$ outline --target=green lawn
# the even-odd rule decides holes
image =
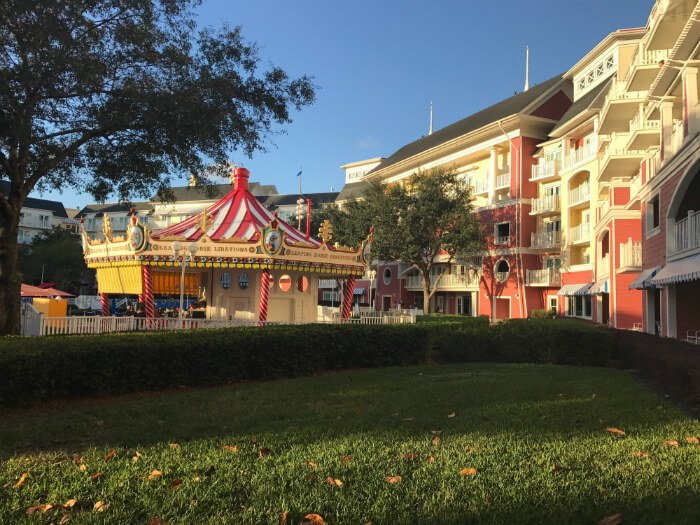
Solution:
[[[307,513],[318,513],[330,524],[457,523],[595,523],[607,516],[622,512],[626,523],[696,523],[700,512],[700,446],[685,441],[688,436],[700,436],[700,424],[644,388],[626,372],[604,369],[547,366],[478,364],[365,370],[289,380],[99,400],[0,415],[0,523],[58,523],[64,513],[72,523],[147,523],[157,517],[168,523],[277,523],[287,511],[287,524],[300,523]],[[63,504],[71,498],[79,500],[72,510],[59,509],[27,516],[27,508],[43,503]],[[627,434],[619,438],[605,430],[615,426]],[[110,505],[101,513],[92,509],[98,500]],[[24,471],[29,475],[21,488],[13,488]],[[459,475],[462,469],[477,469],[474,475]],[[678,440],[679,447],[661,445],[667,440]],[[327,477],[342,481],[342,486],[328,484]],[[386,482],[388,476],[401,476],[399,483]],[[113,448],[117,453],[107,463],[104,458]],[[163,475],[148,480],[155,469]]]

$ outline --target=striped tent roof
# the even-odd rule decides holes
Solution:
[[[206,233],[209,238],[215,241],[219,241],[236,238],[252,242],[257,242],[262,232],[273,220],[277,221],[279,229],[285,234],[288,243],[309,243],[317,247],[322,244],[311,236],[308,240],[305,235],[284,221],[278,218],[256,199],[248,189],[249,170],[242,168],[236,168],[234,175],[234,189],[220,200],[205,210],[210,225]],[[200,225],[202,221],[202,214],[196,214],[181,222],[152,233],[151,237],[155,240],[170,237],[183,238],[190,241],[197,241],[203,234]]]

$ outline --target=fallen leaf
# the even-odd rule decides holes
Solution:
[[[456,417],[456,412],[452,412],[447,415],[448,418],[452,418]]]
[[[339,479],[334,479],[333,477],[329,476],[326,479],[326,483],[331,486],[339,487],[343,486],[343,482]]]
[[[308,523],[312,523],[318,525],[323,525],[326,523],[324,519],[318,514],[314,513],[311,513],[306,515],[305,514],[304,518]]]
[[[162,472],[159,470],[154,469],[148,474],[147,479],[151,480],[158,479],[162,476]]]
[[[171,489],[175,489],[179,487],[182,483],[182,480],[180,479],[175,479],[169,484],[169,488]]]
[[[286,525],[287,521],[288,513],[287,511],[284,511],[281,516],[279,521],[280,525]]]
[[[464,468],[460,470],[459,474],[464,477],[467,476],[475,476],[477,472],[478,471],[474,468]]]
[[[351,455],[344,455],[340,458],[343,463],[347,463],[350,462],[353,458],[353,456]]]
[[[117,451],[113,449],[104,457],[104,461],[107,462],[109,462],[117,453]]]
[[[441,443],[441,438],[438,436],[436,436],[432,439],[431,443],[435,446],[439,446]]]
[[[133,456],[132,457],[132,462],[136,463],[141,456],[141,454],[137,451],[135,451]]]
[[[317,468],[317,464],[315,462],[311,461],[307,461],[307,463],[306,463],[308,467],[313,469]]]
[[[492,503],[494,499],[493,496],[489,495],[486,495],[485,497],[485,501],[487,504],[491,504]]]
[[[385,481],[392,484],[400,483],[402,480],[401,476],[389,476],[385,478]]]
[[[85,464],[81,464],[79,467],[79,470],[82,471],[86,471],[87,469],[86,465]]]
[[[110,504],[101,500],[99,501],[98,501],[94,504],[93,511],[100,512],[102,512],[109,508]]]
[[[687,442],[691,444],[700,444],[700,439],[694,436],[690,436],[685,438],[686,442]]]
[[[53,504],[38,504],[40,505],[33,506],[28,508],[26,512],[29,516],[37,512],[45,513],[55,508]]]
[[[101,472],[97,472],[90,476],[90,479],[93,481],[97,481],[104,476],[103,475]]]
[[[169,448],[174,449],[176,449],[180,447],[178,443],[169,443]]]
[[[16,484],[12,486],[14,489],[18,489],[22,487],[25,483],[26,480],[28,476],[28,472],[24,472],[20,477]]]
[[[649,456],[650,455],[646,452],[642,451],[633,451],[631,455],[635,457],[642,458],[648,458]]]
[[[265,457],[271,454],[272,453],[271,449],[267,448],[263,447],[265,448],[260,448],[258,452],[259,457]]]
[[[402,458],[405,460],[413,461],[417,461],[420,459],[419,458],[418,454],[414,453],[406,453],[402,455]]]
[[[566,467],[555,464],[553,464],[551,468],[551,471],[556,473],[557,472],[568,472],[570,469]]]
[[[626,435],[625,432],[615,427],[609,427],[605,430],[609,433],[620,437]]]
[[[162,519],[157,517],[152,519],[148,522],[148,525],[166,525],[166,522]]]
[[[238,446],[224,445],[222,447],[223,450],[233,453],[237,453],[238,451]]]
[[[623,515],[621,514],[613,514],[615,515],[608,516],[602,519],[598,522],[598,525],[619,525],[623,520]]]
[[[77,504],[78,500],[74,498],[67,500],[66,503],[62,506],[66,509],[71,509]]]
[[[436,459],[434,456],[431,455],[427,457],[426,462],[429,463],[434,463]]]
[[[680,446],[679,442],[676,440],[668,440],[661,443],[662,447],[663,446],[674,448],[676,448]]]
[[[67,513],[64,513],[59,519],[57,523],[59,525],[63,525],[68,522],[71,518],[71,514]]]

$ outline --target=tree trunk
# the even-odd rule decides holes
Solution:
[[[3,219],[0,225],[0,335],[19,334],[20,326],[21,285],[17,269],[19,209],[12,211],[12,215],[7,221]]]
[[[422,275],[423,279],[422,278],[423,300],[423,310],[424,314],[430,314],[430,298],[431,300],[430,291],[430,277],[429,273]]]

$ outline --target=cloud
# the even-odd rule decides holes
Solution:
[[[360,149],[365,150],[378,150],[382,149],[382,145],[377,139],[372,136],[366,136],[356,142],[356,146]]]

